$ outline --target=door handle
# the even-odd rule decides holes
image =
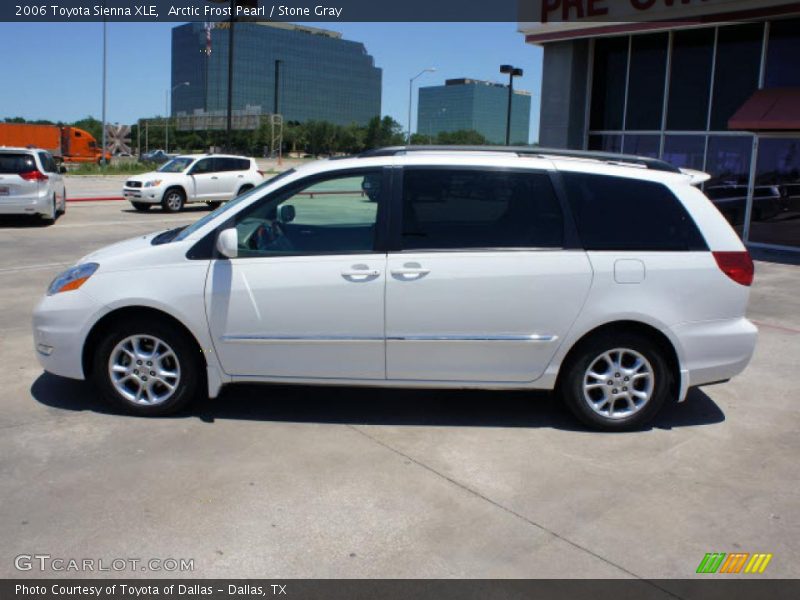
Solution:
[[[211,179],[213,180],[217,180],[218,178],[218,176],[212,176]]]
[[[409,266],[398,269],[390,270],[393,277],[409,280],[420,279],[430,273],[430,269],[415,266],[413,267]]]
[[[244,178],[244,175],[240,174],[239,176],[238,174],[238,178]]]
[[[352,281],[366,281],[380,277],[381,271],[376,269],[370,269],[365,265],[354,265],[351,269],[343,271],[341,274],[343,278]]]

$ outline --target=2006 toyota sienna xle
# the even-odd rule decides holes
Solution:
[[[637,157],[537,150],[416,147],[382,149],[351,158],[318,161],[278,176],[188,226],[124,241],[90,254],[55,279],[33,314],[36,352],[45,371],[71,378],[91,378],[107,400],[136,415],[162,415],[176,411],[199,396],[217,397],[222,386],[235,381],[409,387],[556,390],[576,416],[591,427],[612,430],[636,428],[651,419],[667,401],[684,400],[690,387],[727,380],[744,369],[753,352],[758,330],[744,317],[754,270],[750,256],[733,229],[697,187],[705,174],[680,170],[664,162]]]

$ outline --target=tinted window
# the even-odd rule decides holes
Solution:
[[[192,167],[191,172],[193,174],[202,174],[214,172],[214,164],[213,166],[214,159],[208,158],[200,160]]]
[[[771,23],[769,37],[765,84],[767,88],[778,87],[795,87],[800,86],[800,66],[797,59],[800,54],[800,20],[775,21]]]
[[[622,152],[622,135],[589,135],[588,145],[589,150],[594,150],[606,152],[618,153]]]
[[[621,130],[622,126],[628,56],[628,49],[629,37],[600,39],[595,41],[592,87],[591,116],[591,129],[598,130]]]
[[[215,159],[215,171],[234,171],[249,170],[250,166],[250,162],[249,159],[241,159],[229,157],[220,157]]]
[[[759,76],[761,53],[763,42],[763,24],[749,24],[745,25],[720,27],[719,32],[717,60],[716,64],[711,126],[711,130],[727,130],[728,121],[757,88]]]
[[[638,135],[626,134],[624,137],[623,148],[623,152],[627,154],[657,158],[659,157],[660,136],[656,135]]]
[[[0,173],[7,174],[19,174],[37,169],[33,155],[24,154],[0,153]]]
[[[702,136],[688,135],[667,135],[665,141],[663,159],[678,167],[702,170],[705,150],[705,138]]]
[[[626,130],[657,130],[661,128],[664,94],[668,38],[668,34],[634,35],[632,39],[626,125]]]
[[[714,40],[714,29],[708,29],[677,31],[674,35],[667,123],[667,128],[673,130],[705,130],[707,122]]]
[[[308,254],[338,254],[371,252],[374,247],[378,207],[381,194],[377,192],[373,199],[362,189],[365,179],[381,173],[377,170],[355,175],[351,173],[299,185],[246,209],[236,217],[236,225],[239,241],[239,256],[244,257]]]
[[[506,248],[561,247],[563,242],[563,219],[560,207],[547,174],[491,171],[421,169],[406,169],[404,176],[402,234],[403,249]]]
[[[607,176],[572,173],[564,173],[564,179],[581,241],[587,250],[625,250],[668,251],[703,250],[707,247],[695,224],[679,201],[666,187],[659,183]]]
[[[40,151],[39,156],[40,162],[45,173],[46,172],[53,173],[58,172],[54,161],[50,155]]]

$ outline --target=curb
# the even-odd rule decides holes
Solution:
[[[67,202],[79,202],[102,201],[121,201],[125,199],[123,197],[111,196],[100,196],[98,197],[67,197]]]

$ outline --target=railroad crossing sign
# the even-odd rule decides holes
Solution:
[[[113,155],[121,153],[131,153],[131,142],[130,138],[131,132],[131,127],[127,125],[106,124],[106,151]]]

